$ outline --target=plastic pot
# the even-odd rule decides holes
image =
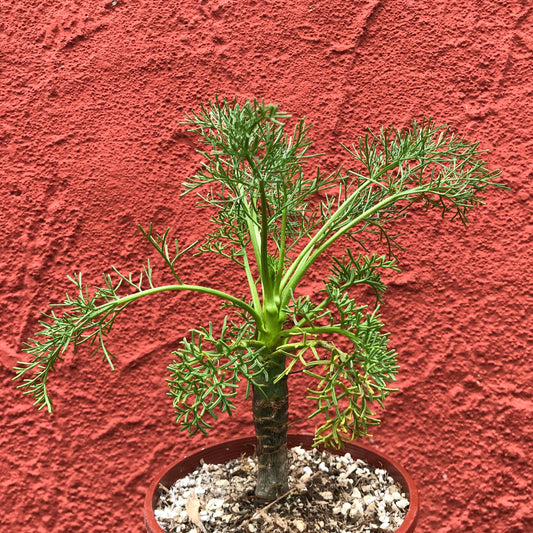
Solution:
[[[178,479],[194,471],[202,459],[207,463],[216,464],[223,464],[242,455],[251,455],[255,452],[256,440],[255,436],[236,439],[213,446],[204,448],[165,469],[153,480],[146,494],[144,509],[145,525],[148,533],[164,533],[155,518],[154,511],[158,503],[161,485],[168,488]],[[332,453],[343,455],[347,452],[351,454],[354,459],[362,459],[373,466],[385,469],[402,487],[410,503],[409,510],[403,524],[397,529],[395,533],[413,533],[418,519],[419,507],[418,491],[413,480],[403,467],[390,458],[366,446],[359,444],[346,444],[344,448],[338,451],[327,449]],[[289,434],[288,439],[288,447],[299,446],[308,449],[312,447],[313,435],[299,435]]]

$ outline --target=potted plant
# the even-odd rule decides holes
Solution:
[[[289,378],[293,372],[303,373],[308,380],[308,395],[316,407],[309,417],[318,420],[313,444],[336,448],[368,434],[369,427],[379,423],[376,412],[390,393],[399,367],[378,313],[386,287],[380,273],[400,270],[394,253],[400,246],[391,224],[412,208],[437,209],[467,223],[467,212],[484,201],[482,195],[488,186],[503,187],[495,181],[500,172],[488,170],[478,146],[454,135],[448,128],[425,120],[406,129],[384,128],[378,133],[368,132],[351,147],[343,146],[354,162],[353,168],[325,173],[317,168],[306,172],[310,160],[318,155],[310,153],[309,128],[301,118],[288,135],[285,123],[290,118],[277,107],[254,100],[241,104],[216,98],[188,115],[186,123],[207,147],[200,171],[185,183],[185,194],[197,191],[202,203],[213,209],[213,229],[202,242],[182,249],[176,240],[171,244],[170,229],[158,234],[151,225],[139,229],[161,257],[174,279],[171,285],[155,285],[149,260],[138,277],[115,270],[103,276],[103,285],[90,290],[83,284],[81,273],[69,278],[77,289],[42,320],[42,330],[24,346],[33,359],[18,364],[16,378],[23,380],[19,387],[34,397],[36,406],[53,410],[47,390],[47,378],[70,345],[75,350],[88,344],[113,367],[113,357],[104,344],[118,314],[139,298],[166,291],[193,291],[218,297],[227,313],[219,327],[212,324],[195,327],[174,354],[168,382],[178,422],[186,431],[207,433],[217,410],[231,416],[238,387],[246,386],[246,397],[251,397],[257,447],[257,478],[255,494],[259,500],[273,501],[289,491],[287,457]],[[243,273],[249,293],[244,297],[186,281],[179,264],[187,253],[223,256]],[[327,253],[332,265],[320,292],[310,295],[298,291],[302,281]],[[372,288],[375,302],[357,302],[351,289],[360,285]],[[339,254],[341,239],[348,243],[344,253]],[[383,247],[383,254],[367,251]]]

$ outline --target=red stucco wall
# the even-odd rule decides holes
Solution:
[[[175,428],[164,382],[170,352],[191,326],[219,317],[213,301],[186,295],[162,296],[142,303],[118,323],[112,346],[119,357],[114,374],[100,360],[88,361],[85,352],[62,363],[50,386],[57,410],[52,416],[33,410],[10,382],[22,341],[36,329],[39,313],[51,301],[61,300],[69,286],[65,276],[81,269],[88,283],[99,283],[101,272],[112,266],[136,271],[150,251],[134,226],[151,221],[162,230],[169,224],[183,243],[199,238],[206,225],[205,213],[194,209],[192,198],[179,199],[181,181],[196,168],[195,144],[179,124],[187,110],[213,95],[265,98],[314,123],[315,148],[336,164],[343,158],[338,143],[351,144],[366,126],[406,123],[427,114],[482,144],[493,167],[500,168],[512,192],[489,191],[486,207],[473,214],[469,229],[436,216],[411,216],[401,224],[406,252],[401,255],[402,274],[391,280],[384,317],[401,362],[400,392],[391,397],[381,426],[374,431],[374,445],[402,461],[415,477],[422,495],[420,532],[532,532],[533,528],[531,455],[533,446],[532,297],[531,283],[533,146],[531,109],[533,89],[533,9],[529,0],[310,0],[300,1],[179,0],[35,0],[2,0],[0,7],[0,309],[0,531],[21,533],[142,532],[142,496],[154,470],[184,454],[188,448],[249,432],[246,408],[217,424],[209,439],[189,438]],[[189,276],[198,282],[237,287],[241,280],[223,265],[188,262]],[[311,429],[305,421],[294,428]]]

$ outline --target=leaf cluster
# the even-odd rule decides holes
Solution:
[[[196,190],[204,204],[217,208],[212,220],[217,230],[207,235],[205,244],[200,248],[201,252],[212,251],[236,260],[250,241],[249,231],[259,230],[261,225],[265,225],[278,251],[284,246],[280,239],[290,237],[292,247],[311,232],[318,224],[317,213],[309,213],[309,201],[316,194],[335,186],[337,173],[327,176],[318,170],[309,178],[304,172],[304,165],[319,154],[308,154],[311,142],[307,135],[309,130],[303,118],[297,122],[291,135],[286,134],[284,121],[291,116],[279,111],[278,105],[270,105],[254,100],[241,105],[237,101],[229,102],[216,100],[200,106],[200,111],[191,113],[185,124],[192,126],[190,130],[198,134],[201,141],[211,147],[211,151],[200,151],[205,159],[199,172],[184,183],[185,194]],[[263,219],[262,206],[266,214]]]
[[[83,286],[81,273],[68,278],[76,286],[76,293],[74,297],[67,293],[63,303],[51,305],[52,309],[48,314],[43,313],[44,320],[38,321],[43,329],[36,333],[36,339],[30,339],[24,343],[25,351],[34,358],[28,362],[19,362],[15,368],[16,374],[15,379],[24,379],[19,388],[25,389],[23,394],[31,394],[35,400],[34,404],[40,409],[46,407],[51,413],[52,404],[47,391],[47,382],[50,372],[55,371],[56,361],[62,361],[69,345],[76,351],[81,344],[89,344],[92,348],[92,358],[101,350],[105,359],[112,369],[114,356],[105,347],[105,339],[110,331],[118,314],[128,305],[128,301],[119,303],[118,291],[124,281],[139,290],[142,278],[136,284],[131,276],[120,275],[118,281],[114,282],[110,275],[104,275],[104,287],[97,287],[91,295],[87,286]],[[56,313],[55,308],[64,308],[61,314]]]
[[[241,380],[246,380],[246,398],[249,397],[251,386],[255,384],[257,375],[266,375],[266,370],[257,354],[261,347],[252,341],[254,332],[252,328],[233,323],[229,326],[227,316],[223,322],[220,333],[214,334],[212,322],[207,328],[194,329],[189,332],[190,339],[183,339],[180,348],[172,353],[176,358],[169,367],[170,375],[168,383],[176,415],[176,422],[180,423],[181,429],[193,434],[199,431],[206,434],[211,425],[206,419],[208,415],[214,419],[218,419],[215,409],[230,416],[235,407],[234,402]]]
[[[381,278],[381,269],[399,270],[395,260],[376,255],[366,256],[360,254],[356,257],[347,249],[347,255],[340,258],[334,258],[330,273],[323,290],[324,298],[319,304],[314,304],[309,296],[294,298],[289,308],[288,315],[294,326],[285,332],[291,337],[291,342],[281,348],[290,354],[285,376],[298,367],[316,383],[307,387],[308,399],[313,400],[317,406],[310,418],[320,415],[326,421],[316,429],[316,442],[338,447],[342,442],[367,435],[368,427],[378,423],[373,403],[383,407],[383,401],[394,389],[390,387],[399,369],[396,352],[388,348],[388,335],[382,332],[383,325],[379,313],[379,304],[382,300],[386,287]],[[361,305],[350,294],[350,288],[365,284],[376,292],[376,305],[371,313],[366,305]]]
[[[197,193],[200,204],[212,208],[212,228],[201,243],[179,248],[177,240],[171,241],[169,229],[158,235],[151,226],[141,231],[172,275],[172,285],[156,284],[148,261],[137,279],[114,270],[113,275],[104,275],[104,286],[90,291],[82,285],[81,273],[70,279],[76,286],[76,296],[67,295],[59,314],[53,310],[41,320],[42,330],[24,346],[32,361],[18,364],[16,378],[39,407],[53,408],[47,392],[47,378],[69,346],[89,345],[113,366],[105,341],[119,313],[139,298],[169,291],[201,292],[219,298],[228,313],[219,331],[210,323],[207,328],[194,327],[175,352],[168,383],[178,423],[190,432],[207,432],[218,411],[229,414],[235,409],[235,398],[241,382],[268,396],[269,387],[295,372],[303,372],[309,380],[307,395],[315,406],[310,416],[324,419],[317,431],[317,441],[338,447],[342,441],[366,435],[369,427],[378,423],[377,410],[391,392],[398,370],[397,353],[389,347],[379,313],[386,287],[381,277],[382,271],[400,271],[394,253],[401,246],[392,223],[412,208],[435,209],[467,223],[470,210],[484,202],[483,195],[488,186],[503,188],[496,180],[500,172],[489,170],[477,143],[472,143],[430,120],[414,121],[409,129],[383,128],[377,133],[369,131],[350,147],[343,146],[355,166],[325,175],[318,166],[308,171],[309,161],[320,154],[312,154],[309,127],[302,117],[287,132],[290,116],[264,101],[230,102],[216,98],[188,115],[186,123],[207,148],[201,151],[204,160],[199,171],[184,183],[185,193]],[[183,275],[183,256],[190,252],[214,255],[232,260],[244,274],[249,292],[244,298],[207,286],[185,283]],[[342,238],[350,244],[343,256],[333,254],[330,272],[321,292],[311,296],[298,296],[299,285],[318,259]],[[372,288],[377,299],[372,310],[354,297],[355,288],[362,285]],[[369,244],[376,235],[386,243],[386,256],[368,251]]]

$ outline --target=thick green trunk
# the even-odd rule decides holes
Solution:
[[[284,360],[275,362],[269,370],[269,379],[264,382],[261,387],[254,386],[253,391],[253,413],[255,429],[258,443],[257,449],[258,463],[257,484],[255,494],[257,498],[272,501],[288,491],[287,427],[288,423],[288,390],[286,377],[276,383],[271,382],[284,367]]]

